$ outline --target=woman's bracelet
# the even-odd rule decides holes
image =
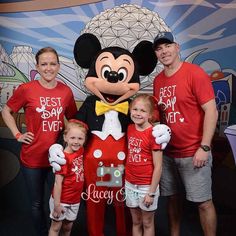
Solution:
[[[18,132],[15,136],[16,140],[18,140],[22,134],[23,133]]]

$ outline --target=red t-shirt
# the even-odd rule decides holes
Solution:
[[[162,72],[154,79],[154,96],[159,100],[159,106],[161,122],[169,126],[172,132],[172,136],[170,141],[165,150],[165,152],[168,156],[177,158],[193,156],[197,149],[199,148],[203,133],[204,112],[200,106],[215,98],[213,88],[209,76],[204,72],[202,68],[196,65],[184,62],[179,70],[173,75],[169,77],[165,76],[164,72]]]
[[[59,174],[64,176],[64,178],[62,183],[61,200],[60,198],[61,203],[74,204],[75,204],[79,203],[81,198],[81,194],[83,190],[84,178],[83,157],[84,148],[80,148],[77,152],[72,153],[68,153],[64,152],[66,161],[66,165],[63,165],[61,171],[56,172],[55,174]]]
[[[136,129],[134,123],[128,126],[127,134],[128,144],[128,156],[126,161],[125,172],[125,179],[129,182],[133,184],[142,185],[150,185],[151,183],[153,171],[153,163],[152,150],[161,150],[160,145],[156,144],[153,136],[152,135],[152,127],[147,128],[143,132]]]
[[[34,168],[49,167],[48,156],[48,150],[51,145],[55,143],[64,127],[64,116],[69,119],[74,117],[77,111],[76,105],[73,96],[71,89],[67,86],[58,81],[56,88],[50,89],[45,88],[37,81],[33,81],[21,85],[17,88],[12,96],[8,101],[7,104],[14,112],[18,112],[22,108],[24,108],[27,131],[34,133],[34,139],[32,143],[28,145],[26,144],[22,144],[21,155],[21,160],[24,165],[30,168]]]

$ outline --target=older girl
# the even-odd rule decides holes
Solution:
[[[132,230],[133,236],[140,236],[144,235],[153,236],[155,235],[154,219],[154,213],[157,208],[159,193],[159,187],[158,187],[160,179],[162,166],[162,153],[160,145],[157,145],[152,134],[152,124],[155,114],[155,98],[146,94],[142,94],[135,97],[130,106],[130,113],[131,119],[134,123],[129,126],[127,134],[128,140],[128,156],[126,164],[125,189],[126,191],[126,205],[130,208],[133,224]]]

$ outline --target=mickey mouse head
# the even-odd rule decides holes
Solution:
[[[152,47],[152,42],[146,41],[142,41],[136,45],[132,53],[123,48],[114,46],[105,48],[102,49],[98,38],[94,35],[89,33],[85,33],[76,40],[74,48],[74,58],[78,65],[83,68],[89,69],[88,73],[85,80],[85,85],[90,92],[94,94],[106,103],[114,105],[133,96],[140,88],[140,82],[139,75],[145,76],[151,73],[155,68],[157,61],[154,51]]]

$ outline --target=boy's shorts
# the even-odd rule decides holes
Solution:
[[[51,195],[49,202],[50,212],[50,218],[56,221],[64,221],[62,220],[74,221],[76,220],[79,209],[80,203],[74,204],[69,204],[61,203],[61,204],[64,209],[64,213],[61,214],[60,217],[57,218],[52,215],[54,208],[54,200]]]
[[[160,188],[161,196],[170,196],[178,193],[183,190],[183,186],[186,194],[186,199],[193,202],[203,202],[212,199],[212,193],[211,189],[212,185],[211,173],[212,163],[212,157],[210,152],[209,157],[207,162],[205,166],[198,168],[193,166],[193,157],[181,158],[172,158],[165,156],[163,158],[162,174],[160,184]]]
[[[148,193],[150,186],[151,185],[134,185],[130,183],[127,181],[125,181],[125,185],[126,203],[127,207],[132,208],[136,208],[138,207],[143,210],[148,211],[153,211],[157,209],[159,195],[159,186],[156,191],[155,196],[153,199],[153,204],[148,207],[144,204],[144,196]]]

